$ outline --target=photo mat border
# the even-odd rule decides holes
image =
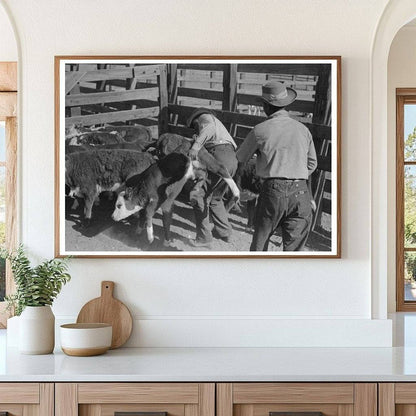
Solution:
[[[55,84],[55,245],[55,257],[64,257],[69,255],[79,258],[194,258],[202,259],[207,258],[307,258],[341,258],[341,108],[341,85],[342,81],[341,74],[341,56],[272,56],[268,55],[260,56],[232,55],[228,56],[194,55],[187,56],[183,55],[168,55],[164,56],[156,55],[137,56],[121,55],[57,55],[54,59],[55,74],[54,78]],[[62,122],[61,115],[61,66],[67,61],[84,61],[89,62],[106,61],[147,61],[157,63],[165,63],[181,61],[200,61],[204,63],[235,63],[239,61],[247,61],[247,63],[255,63],[261,61],[278,64],[282,61],[292,61],[289,63],[307,63],[327,61],[336,68],[331,71],[336,77],[332,76],[332,96],[337,105],[332,107],[332,113],[336,115],[336,120],[332,119],[332,127],[333,147],[336,143],[336,152],[332,152],[332,176],[336,170],[336,180],[332,184],[336,200],[331,200],[331,206],[336,209],[336,216],[332,215],[333,221],[336,225],[336,230],[331,230],[334,235],[332,242],[332,249],[330,253],[318,252],[281,252],[282,254],[278,252],[196,252],[152,252],[96,252],[92,254],[84,252],[68,252],[63,250],[62,237],[60,232],[62,215],[60,189],[62,188],[61,159],[64,154],[61,148],[61,126]]]

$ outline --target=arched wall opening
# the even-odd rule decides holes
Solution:
[[[387,240],[388,248],[388,312],[391,313],[396,311],[396,258],[395,254],[397,249],[396,244],[396,217],[395,213],[396,199],[396,167],[398,156],[396,153],[396,100],[396,88],[416,88],[416,20],[412,20],[401,28],[394,37],[390,49],[388,63],[387,106],[388,106],[387,133],[388,140],[387,147],[388,154],[387,165],[388,179],[387,177],[388,197],[388,202],[387,206],[389,215],[388,220]],[[406,112],[405,139],[410,132],[409,128],[413,130],[414,110],[409,110],[416,106],[410,106]],[[412,300],[415,291],[408,282],[405,286],[404,294],[406,300]],[[406,268],[409,274],[412,267],[412,260],[408,260],[408,264]],[[408,200],[405,206],[410,208],[413,204],[409,204]],[[406,252],[410,255],[409,259],[413,258],[413,253]],[[412,215],[410,211],[406,209],[407,215]],[[411,168],[410,174],[412,174],[413,168]],[[403,261],[399,258],[397,262]]]
[[[371,166],[372,178],[371,240],[372,282],[372,318],[377,319],[386,319],[388,312],[393,312],[395,291],[394,292],[395,266],[395,229],[393,225],[395,221],[395,210],[394,183],[395,173],[394,169],[395,163],[394,153],[395,134],[391,135],[391,104],[389,100],[388,75],[388,61],[390,49],[393,41],[400,29],[416,17],[416,5],[413,0],[392,0],[386,7],[380,19],[374,38],[371,59],[371,126],[372,148]]]
[[[18,50],[18,44],[13,25],[6,5],[4,1],[0,0],[0,62],[7,61],[12,61],[17,62],[19,53]]]

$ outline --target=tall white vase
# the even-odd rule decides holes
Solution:
[[[20,316],[19,323],[19,351],[23,354],[48,354],[53,352],[55,336],[54,337],[55,322],[55,318],[50,306],[34,306],[36,307],[27,306]]]
[[[13,316],[15,317],[8,318],[7,323],[7,346],[10,347],[14,347],[18,348],[19,342],[19,324],[20,316]]]

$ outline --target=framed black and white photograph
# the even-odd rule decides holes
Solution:
[[[55,61],[55,127],[56,135],[55,256],[100,257],[226,257],[280,258],[285,257],[340,257],[341,131],[341,57],[113,57],[56,56]]]

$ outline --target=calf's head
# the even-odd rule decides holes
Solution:
[[[116,201],[115,208],[111,218],[115,221],[119,221],[128,217],[140,211],[143,207],[135,203],[133,196],[133,188],[128,188],[124,191],[120,192]]]

